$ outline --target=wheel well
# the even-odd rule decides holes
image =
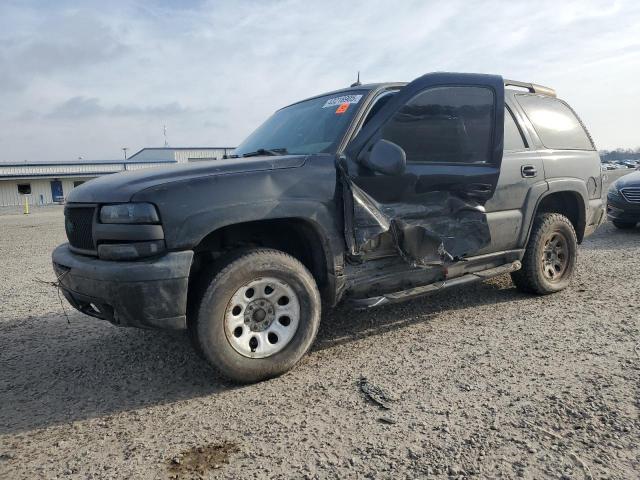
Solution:
[[[190,276],[189,297],[189,304],[192,305],[191,296],[198,288],[191,288],[193,283],[197,283],[201,275],[216,267],[216,263],[235,250],[259,247],[272,248],[285,252],[299,260],[311,272],[321,292],[328,288],[327,261],[320,233],[316,229],[312,223],[302,219],[289,218],[248,222],[226,226],[210,233],[193,249],[195,254]]]
[[[565,215],[571,222],[575,230],[578,242],[581,243],[583,238],[586,222],[584,203],[579,193],[575,192],[564,191],[550,194],[544,197],[538,205],[536,213],[559,213]]]

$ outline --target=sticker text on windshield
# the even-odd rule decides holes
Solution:
[[[364,95],[342,95],[344,96],[335,97],[327,100],[322,108],[326,108],[333,107],[343,104],[357,104]]]

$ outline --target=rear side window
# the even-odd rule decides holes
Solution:
[[[580,121],[570,107],[560,100],[555,98],[530,95],[517,95],[518,100],[534,127],[544,146],[551,149],[594,150],[592,142]]]
[[[397,144],[405,150],[407,162],[414,163],[430,162],[439,163],[482,163],[489,162],[491,158],[492,137],[494,117],[494,92],[488,88],[471,86],[452,86],[450,87],[438,87],[423,91],[411,100],[399,110],[383,129],[381,137]]]
[[[526,146],[521,133],[509,109],[505,107],[504,124],[504,151],[516,151],[525,149]]]

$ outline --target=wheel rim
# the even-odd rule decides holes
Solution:
[[[567,239],[563,233],[555,231],[551,233],[546,239],[543,247],[542,264],[542,269],[544,277],[551,282],[557,282],[561,280],[568,267],[569,261],[569,245]]]
[[[290,285],[285,281],[272,277],[264,277],[249,282],[237,289],[228,304],[225,313],[225,332],[227,339],[234,350],[244,356],[251,358],[267,358],[279,352],[289,344],[298,328],[300,316],[300,306],[298,297]]]

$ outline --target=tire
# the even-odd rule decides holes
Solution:
[[[267,249],[253,249],[242,252],[234,256],[209,276],[204,278],[190,333],[196,348],[223,376],[237,383],[251,383],[278,376],[291,369],[311,347],[318,330],[321,314],[321,298],[314,278],[301,262],[289,255],[277,250]]]
[[[637,223],[631,223],[616,221],[614,220],[612,223],[616,228],[626,230],[635,228],[636,224]]]
[[[524,292],[542,295],[554,293],[565,289],[570,282],[576,267],[577,257],[577,237],[573,226],[567,217],[558,213],[543,213],[536,217],[522,263],[522,268],[511,274],[512,279],[517,288]]]

